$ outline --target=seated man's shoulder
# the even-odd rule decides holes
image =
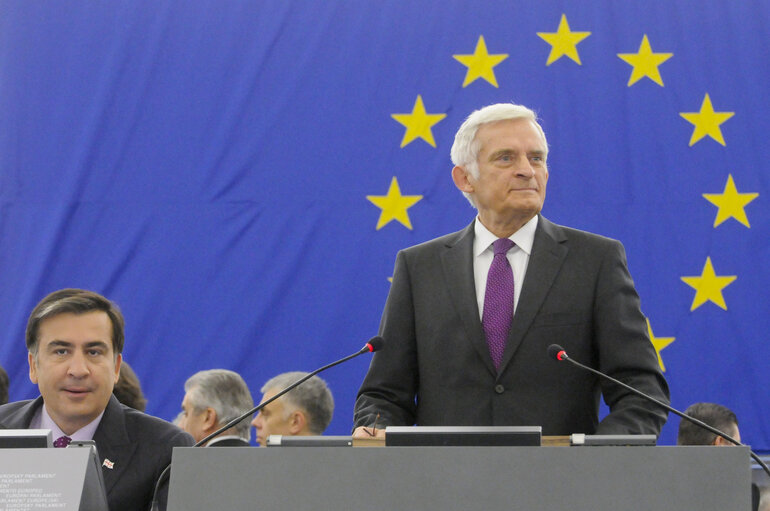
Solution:
[[[193,438],[187,433],[176,426],[162,419],[136,410],[121,404],[128,434],[135,440],[141,438],[141,442],[175,446],[192,446],[194,442]]]
[[[24,401],[19,401],[11,402],[0,405],[0,415],[5,415],[10,414],[16,411],[26,405],[31,401],[26,400]]]
[[[29,415],[32,410],[31,405],[34,400],[23,400],[21,401],[10,402],[0,406],[0,425],[7,426],[4,421],[9,420],[13,421],[17,419],[22,419],[25,415]]]

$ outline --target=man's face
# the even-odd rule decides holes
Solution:
[[[290,424],[290,414],[287,418],[286,410],[283,403],[283,399],[279,398],[262,409],[256,416],[251,423],[256,429],[256,434],[257,442],[262,446],[266,446],[268,436],[273,435],[291,435]],[[263,396],[260,404],[273,397],[278,392],[273,390],[268,390]]]
[[[197,413],[191,403],[190,396],[190,392],[186,392],[182,402],[182,412],[179,424],[179,427],[190,434],[194,438],[196,443],[207,436],[210,432],[205,431],[206,426],[205,421],[207,413],[205,409]]]
[[[483,125],[478,129],[475,140],[481,143],[477,160],[479,171],[478,179],[466,172],[469,189],[463,190],[471,193],[482,220],[491,220],[491,222],[506,222],[512,219],[527,221],[541,211],[545,198],[548,173],[545,159],[547,152],[545,142],[533,122],[526,119],[516,119],[500,121]]]
[[[121,356],[114,354],[112,342],[112,325],[108,315],[100,310],[77,315],[64,313],[44,320],[39,324],[37,357],[29,353],[30,380],[38,386],[49,415],[66,434],[71,434],[91,422],[105,409],[119,375]]]

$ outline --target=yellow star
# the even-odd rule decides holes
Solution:
[[[708,257],[700,276],[694,276],[682,277],[680,279],[696,290],[695,296],[690,311],[693,311],[708,301],[710,301],[727,311],[727,307],[721,290],[737,279],[737,276],[716,276],[710,257]]]
[[[565,55],[570,58],[578,64],[581,65],[580,59],[577,50],[576,45],[591,34],[591,32],[571,32],[567,20],[566,15],[563,13],[556,33],[551,33],[539,32],[536,34],[552,46],[546,65],[548,66],[555,61]]]
[[[647,318],[647,324],[648,334],[656,352],[660,368],[664,373],[666,370],[660,354],[660,351],[675,341],[675,337],[660,338],[656,338],[653,333],[649,319]]]
[[[751,228],[744,209],[743,208],[760,195],[757,193],[738,193],[732,176],[730,173],[722,194],[703,194],[704,198],[719,208],[714,223],[713,227],[716,227],[725,221],[730,218],[734,218],[747,227]]]
[[[658,66],[673,56],[673,53],[653,53],[646,34],[645,33],[637,54],[617,54],[618,57],[629,64],[633,67],[632,73],[628,82],[629,87],[644,77],[647,77],[662,87],[663,83]]]
[[[436,146],[432,133],[431,127],[446,117],[446,114],[427,114],[420,94],[418,95],[411,113],[407,114],[392,114],[392,118],[407,128],[400,146],[402,148],[416,139],[421,138],[435,148]]]
[[[397,220],[411,231],[412,227],[407,210],[424,197],[422,195],[410,196],[406,196],[402,195],[396,177],[393,178],[386,196],[374,196],[372,195],[365,197],[371,202],[377,206],[382,210],[375,230],[379,230],[393,220]]]
[[[706,93],[699,112],[680,113],[680,115],[695,126],[689,145],[690,147],[706,136],[709,136],[724,146],[726,145],[719,126],[734,115],[734,112],[715,112],[708,93]]]
[[[460,62],[468,68],[463,84],[463,88],[479,78],[483,78],[495,87],[498,87],[493,68],[508,57],[508,54],[489,54],[485,43],[484,37],[480,35],[473,55],[453,55],[453,58]]]

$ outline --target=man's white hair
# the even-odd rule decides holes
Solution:
[[[456,166],[464,167],[475,179],[479,179],[478,154],[481,148],[481,142],[475,139],[478,129],[483,125],[506,120],[523,119],[532,121],[543,139],[545,147],[544,159],[547,159],[548,146],[545,134],[537,119],[535,112],[525,106],[512,103],[499,103],[486,106],[471,113],[457,131],[450,153],[452,162]],[[466,192],[462,192],[472,206],[476,207],[470,194]]]
[[[238,373],[224,369],[211,369],[197,372],[185,382],[185,391],[189,393],[189,402],[195,412],[199,413],[210,407],[214,409],[217,415],[218,423],[217,427],[223,426],[254,406],[253,399],[246,383]],[[250,441],[250,425],[248,421],[244,420],[234,426],[238,436],[246,441]]]
[[[334,402],[332,394],[324,380],[317,376],[313,376],[280,398],[284,405],[284,419],[288,419],[291,414],[298,409],[303,411],[308,422],[308,429],[312,435],[321,435],[327,428],[332,420],[334,408]],[[280,374],[270,379],[262,387],[260,391],[264,394],[270,391],[278,392],[288,387],[296,381],[308,375],[308,372],[295,371]]]

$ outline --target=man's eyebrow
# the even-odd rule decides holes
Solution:
[[[501,149],[494,152],[490,154],[489,159],[493,159],[499,156],[509,154],[516,154],[516,151],[512,149],[507,148],[505,149]]]
[[[91,348],[107,348],[108,346],[107,342],[101,341],[92,341],[84,344],[84,348],[88,349]]]
[[[71,347],[74,345],[71,343],[66,341],[60,340],[54,340],[49,343],[48,342],[47,348],[52,348],[52,347],[56,348],[63,347]]]
[[[59,339],[50,341],[47,346],[49,348],[71,348],[75,345],[73,343]],[[92,341],[84,344],[83,346],[85,349],[98,348],[104,348],[109,347],[107,343],[103,341]]]

